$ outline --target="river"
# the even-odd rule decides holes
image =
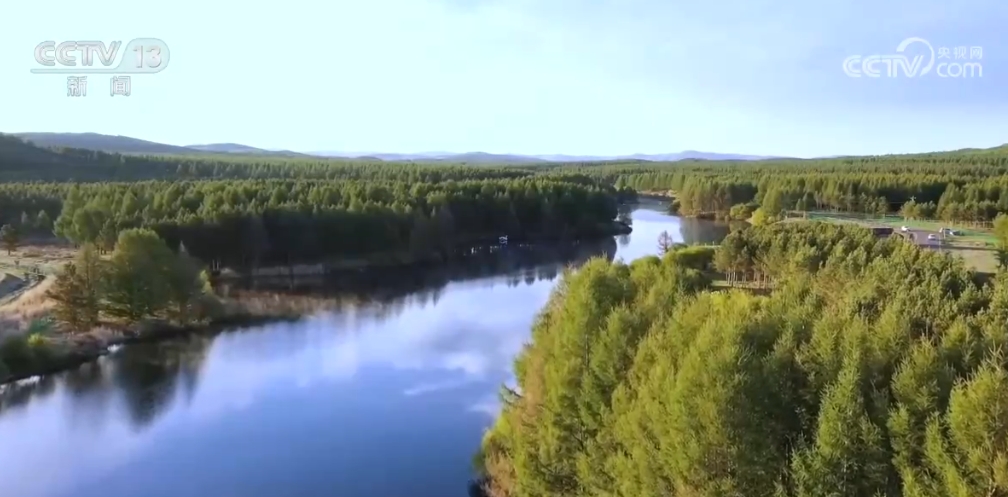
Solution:
[[[667,216],[655,205],[641,204],[631,211],[633,234],[597,243],[584,242],[551,261],[531,261],[501,251],[481,269],[458,272],[405,292],[382,292],[382,300],[346,299],[329,311],[299,320],[153,344],[127,346],[81,369],[8,386],[0,396],[0,495],[15,497],[277,497],[282,496],[317,497],[446,497],[467,495],[472,458],[497,409],[498,386],[510,380],[511,362],[527,339],[533,318],[547,299],[563,266],[595,255],[630,260],[656,252],[658,234],[665,229],[678,241],[716,242],[728,232],[727,226]]]

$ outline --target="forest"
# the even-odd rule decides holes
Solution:
[[[318,259],[333,256],[349,257],[406,249],[419,254],[451,250],[460,245],[510,236],[517,240],[590,237],[613,234],[618,200],[613,188],[545,178],[468,180],[431,183],[367,180],[248,180],[156,181],[125,183],[41,184],[9,184],[0,186],[0,210],[17,214],[6,222],[24,226],[24,232],[41,231],[50,218],[56,234],[78,244],[94,243],[104,250],[112,250],[119,232],[133,228],[152,228],[173,247],[183,244],[195,258],[245,265],[255,263]]]
[[[618,190],[601,180],[581,174],[549,175],[517,168],[444,165],[367,163],[358,161],[201,156],[197,157],[157,157],[131,156],[72,149],[43,149],[10,137],[0,136],[0,180],[0,214],[5,248],[13,251],[21,240],[53,233],[78,245],[92,243],[102,252],[112,251],[120,231],[138,228],[151,228],[173,248],[183,245],[192,256],[207,262],[242,266],[335,258],[358,258],[380,253],[406,253],[410,257],[428,257],[507,236],[516,241],[575,239],[611,235],[626,229],[615,222],[618,204],[635,198],[632,189]]]
[[[937,219],[954,222],[989,223],[1000,213],[1008,213],[1008,147],[991,149],[923,154],[800,160],[724,161],[684,161],[672,164],[646,164],[568,165],[552,169],[553,174],[578,173],[601,179],[619,189],[628,187],[638,191],[675,191],[677,212],[689,216],[731,218],[732,207],[750,204],[761,206],[768,215],[774,216],[784,211],[803,211],[820,210],[877,215],[898,214],[910,219]]]
[[[208,182],[211,186],[185,186],[187,192],[239,188],[247,198],[249,189],[260,189],[253,210],[265,210],[279,184],[289,191],[285,209],[296,202],[317,202],[318,198],[302,198],[300,192],[321,184],[365,184],[394,191],[395,198],[359,197],[363,205],[376,204],[385,207],[396,203],[433,218],[436,202],[403,191],[421,183],[444,189],[446,183],[490,182],[510,197],[515,190],[529,191],[528,181],[570,185],[572,197],[585,198],[580,188],[602,192],[620,202],[634,199],[634,192],[674,192],[674,210],[685,216],[745,219],[758,207],[771,218],[787,211],[827,211],[873,215],[894,214],[910,219],[937,219],[954,223],[990,224],[999,213],[1008,213],[1008,147],[922,154],[811,159],[773,159],[757,161],[715,161],[689,160],[667,163],[636,161],[510,166],[404,163],[349,159],[203,156],[132,156],[73,149],[48,149],[36,147],[10,136],[0,135],[0,183],[6,184],[0,195],[0,224],[19,223],[22,213],[35,218],[42,209],[51,222],[59,216],[72,184],[116,183],[115,192],[102,195],[114,202],[126,184],[172,182],[190,185]],[[523,225],[541,223],[531,206],[522,207],[524,199],[513,203]],[[448,209],[457,217],[458,209],[471,207],[471,201],[454,202]],[[560,222],[572,230],[585,229],[574,219]],[[340,194],[342,209],[349,209],[353,196]],[[550,201],[554,206],[563,194],[553,186]],[[136,186],[146,194],[165,187]],[[501,217],[498,207],[484,217]],[[263,220],[268,224],[281,215],[270,215]],[[135,228],[136,222],[124,220],[121,224]],[[486,227],[500,228],[499,222],[491,221]],[[472,199],[471,190],[459,193]],[[517,181],[518,187],[502,186]],[[234,204],[239,211],[247,206]],[[393,238],[409,238],[402,233]]]
[[[674,248],[663,257],[642,258],[628,265],[597,260],[565,275],[534,324],[532,339],[514,363],[516,383],[502,389],[503,412],[484,439],[478,460],[487,494],[494,496],[896,496],[1008,496],[1008,318],[1008,278],[1003,274],[985,282],[952,257],[923,249],[897,238],[876,238],[867,229],[821,223],[783,223],[737,230],[706,257],[696,257],[697,247]],[[763,292],[712,286],[709,275],[762,267],[771,282]]]

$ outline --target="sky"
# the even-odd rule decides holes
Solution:
[[[265,148],[316,151],[422,152],[427,151],[602,155],[677,152],[683,150],[801,157],[918,152],[1004,145],[1008,139],[1008,37],[1000,35],[1008,21],[1006,0],[711,0],[707,2],[663,0],[294,0],[261,3],[235,0],[176,0],[167,4],[138,3],[108,9],[64,0],[48,0],[44,15],[27,1],[5,5],[5,18],[17,20],[0,31],[0,132],[92,132],[123,135],[177,145],[232,142]],[[67,97],[67,75],[33,74],[35,46],[43,41],[128,41],[136,38],[159,38],[170,48],[169,62],[160,73],[131,75],[130,96],[110,95],[109,74],[90,74],[86,97]],[[909,45],[903,55],[923,57],[921,69],[934,57],[935,66],[924,75],[888,77],[868,78],[847,76],[843,63],[849,56],[892,55],[902,41],[913,36],[926,40]],[[936,75],[940,63],[980,63],[983,75],[955,78]],[[955,60],[955,47],[966,47],[966,58]],[[133,57],[123,46],[118,57]]]

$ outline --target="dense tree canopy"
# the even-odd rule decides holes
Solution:
[[[517,238],[609,235],[618,209],[612,189],[541,179],[516,179],[423,183],[359,181],[274,180],[114,183],[67,186],[62,211],[55,223],[56,233],[78,243],[92,242],[111,250],[120,230],[137,227],[153,228],[173,247],[182,242],[195,257],[232,261],[309,259],[337,255],[358,255],[407,248],[423,253],[507,235]]]
[[[135,323],[148,318],[165,318],[183,325],[207,317],[209,285],[206,275],[184,250],[175,254],[154,231],[143,229],[128,229],[119,234],[115,249],[107,260],[101,259],[94,245],[86,244],[80,251],[74,261],[67,263],[57,275],[54,284],[46,293],[55,302],[53,318],[69,332],[87,332],[98,324],[103,316],[129,323]]]
[[[279,258],[307,255],[285,248],[286,233],[313,226],[331,233],[332,225],[343,229],[328,236],[342,241],[297,240],[307,253],[359,253],[411,242],[414,247],[449,245],[456,234],[478,237],[504,232],[538,236],[549,223],[549,232],[579,233],[595,229],[589,226],[611,219],[611,203],[634,198],[634,191],[674,191],[677,211],[685,215],[746,219],[760,206],[763,218],[774,218],[787,211],[827,210],[876,214],[899,213],[908,218],[936,218],[953,222],[989,223],[1000,213],[1008,213],[1008,148],[943,153],[806,160],[644,162],[638,161],[505,166],[399,163],[366,160],[225,156],[156,157],[123,155],[73,149],[50,150],[32,146],[13,137],[0,135],[0,223],[21,227],[20,233],[37,231],[54,222],[59,233],[75,240],[112,244],[119,229],[148,225],[170,240],[204,238],[210,224],[220,238],[239,236],[273,238],[268,256]],[[452,237],[413,236],[455,223]],[[73,182],[83,182],[77,198],[70,198]],[[358,242],[345,233],[369,233]],[[205,257],[208,252],[194,245],[194,253]]]
[[[562,165],[549,168],[550,174],[584,174],[618,186],[644,191],[674,191],[682,214],[727,217],[733,206],[752,202],[761,203],[767,214],[774,215],[781,210],[807,211],[812,209],[867,213],[901,213],[911,218],[937,218],[950,221],[989,222],[1000,212],[1008,212],[1008,147],[994,149],[908,155],[873,156],[807,160],[788,159],[755,161],[682,161],[674,163],[648,163]]]
[[[713,254],[713,260],[676,256],[677,248],[661,259],[653,256],[627,265],[598,260],[564,277],[534,326],[532,342],[515,362],[516,388],[503,390],[504,411],[484,441],[481,461],[491,496],[680,496],[747,495],[812,496],[842,495],[971,496],[1008,495],[1008,361],[1003,350],[1008,340],[1008,280],[1003,275],[983,284],[956,259],[895,239],[880,239],[861,228],[795,222],[735,231]],[[767,294],[711,288],[703,275],[710,264],[726,271],[767,271],[773,283]]]

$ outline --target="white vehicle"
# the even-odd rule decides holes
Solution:
[[[934,234],[929,234],[928,236],[928,240],[937,240],[937,236]]]
[[[901,226],[900,230],[903,232],[908,232],[909,230],[907,226]]]

